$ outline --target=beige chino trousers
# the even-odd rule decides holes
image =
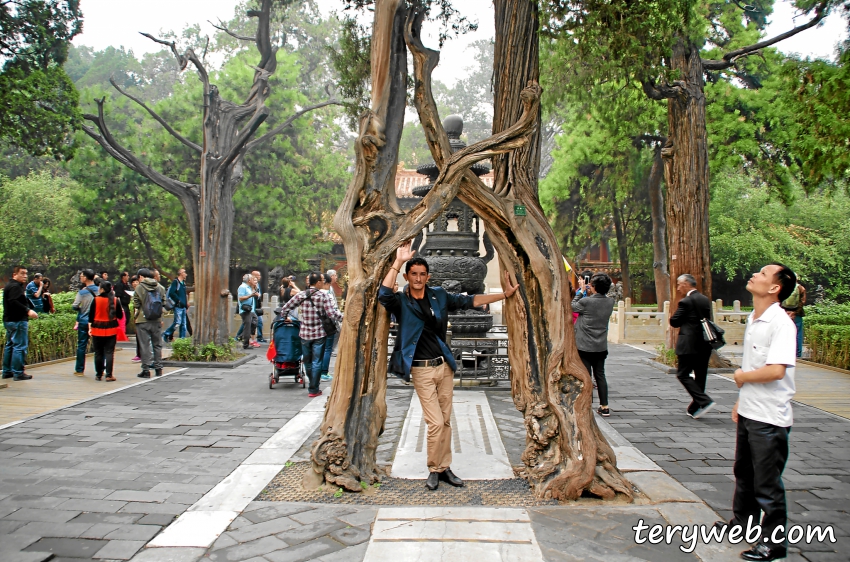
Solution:
[[[450,467],[452,459],[451,443],[452,439],[451,417],[454,379],[454,374],[450,366],[446,362],[436,367],[412,367],[411,372],[411,379],[422,406],[424,418],[427,425],[427,464],[430,472],[442,472]]]

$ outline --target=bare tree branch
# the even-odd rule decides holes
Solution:
[[[208,72],[202,62],[197,56],[192,49],[187,49],[186,53],[181,55],[176,48],[176,43],[172,41],[166,41],[155,37],[147,33],[141,32],[139,33],[155,42],[166,46],[170,49],[177,59],[181,71],[185,70],[190,61],[195,66],[200,77],[204,85],[204,93],[207,97],[210,88]]]
[[[95,124],[98,130],[85,125],[82,126],[84,131],[104,148],[108,153],[121,163],[160,186],[170,193],[182,199],[188,196],[196,200],[199,195],[199,189],[197,185],[179,181],[171,178],[155,170],[142,162],[129,150],[124,147],[114,138],[105,122],[103,107],[105,97],[95,101],[98,107],[98,115],[86,114],[82,115],[85,119]]]
[[[182,143],[188,147],[200,153],[202,152],[202,147],[199,145],[187,139],[171,127],[165,120],[138,98],[128,93],[120,87],[118,85],[112,76],[109,80],[113,87],[120,93],[135,102],[143,108],[158,122],[173,136]]]
[[[223,22],[219,18],[219,25],[214,24],[209,19],[208,21],[213,27],[239,40],[251,41],[255,41],[255,37],[239,35],[233,32],[226,27]]]
[[[722,70],[733,66],[737,60],[754,52],[773,45],[806,30],[815,26],[825,18],[829,14],[827,1],[822,1],[815,9],[815,14],[814,18],[805,24],[796,27],[773,38],[729,52],[723,56],[722,60],[703,60],[702,63],[705,70]]]
[[[335,99],[331,99],[303,108],[289,117],[282,123],[261,136],[248,143],[246,147],[246,153],[250,151],[277,135],[292,124],[296,120],[300,117],[314,110],[331,105],[343,105],[343,102]]]

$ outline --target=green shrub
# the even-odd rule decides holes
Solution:
[[[77,343],[77,332],[73,329],[76,322],[76,314],[66,314],[41,314],[38,319],[29,321],[29,343],[27,363],[32,364],[75,356]],[[6,331],[0,324],[0,344],[5,344]]]
[[[77,314],[72,308],[73,302],[77,294],[73,292],[63,292],[61,293],[53,294],[52,297],[56,314]]]
[[[844,369],[850,369],[850,325],[837,325],[814,324],[803,326],[807,342],[811,352],[811,360],[820,363]]]
[[[808,305],[804,307],[807,316],[810,315],[850,315],[850,303],[846,303],[840,304],[831,300],[826,300],[818,304]]]
[[[850,325],[850,314],[812,314],[804,317],[804,323],[810,325],[825,325],[846,326]]]
[[[665,344],[660,344],[655,347],[658,355],[654,360],[670,367],[678,367],[678,359],[676,355],[675,349],[668,349]]]
[[[172,360],[179,361],[228,362],[234,360],[237,356],[234,348],[235,340],[231,338],[227,344],[221,345],[210,343],[200,347],[194,345],[192,338],[175,338],[172,344]]]

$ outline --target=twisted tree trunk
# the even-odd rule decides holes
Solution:
[[[522,91],[507,94],[508,80],[501,95],[522,111],[504,119],[492,137],[452,154],[431,93],[431,75],[440,55],[422,46],[420,33],[424,12],[409,9],[399,0],[376,1],[372,45],[372,108],[362,116],[356,149],[357,165],[355,176],[334,223],[344,241],[351,280],[334,381],[319,439],[312,448],[313,469],[305,478],[305,485],[316,486],[323,480],[356,492],[362,490],[360,482],[374,482],[382,476],[375,459],[377,438],[385,418],[388,316],[377,301],[377,291],[400,244],[414,237],[458,196],[485,221],[489,237],[500,254],[501,268],[515,272],[521,291],[506,304],[512,371],[512,388],[516,405],[524,414],[529,435],[523,456],[527,477],[539,497],[577,499],[585,489],[607,499],[619,493],[631,498],[631,487],[616,469],[614,454],[596,425],[590,408],[592,384],[575,350],[566,275],[554,235],[539,206],[536,193],[537,146],[529,145],[538,121],[540,88],[533,78],[525,82]],[[401,214],[395,201],[394,176],[405,98],[405,43],[413,56],[415,83],[414,100],[431,152],[441,172],[431,191],[412,211]],[[510,153],[502,172],[497,174],[497,192],[486,187],[468,168],[475,161]],[[517,28],[513,39],[520,40],[528,28]],[[515,211],[515,205],[525,205],[527,216]],[[521,72],[537,74],[536,63]],[[521,48],[506,58],[524,56]]]
[[[657,147],[654,152],[653,162],[648,179],[648,189],[651,205],[653,253],[653,269],[657,302],[660,310],[664,302],[670,298],[671,294],[670,277],[668,269],[666,238],[666,224],[662,183],[664,168],[660,147]]]

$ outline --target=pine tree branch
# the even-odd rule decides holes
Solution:
[[[174,137],[186,146],[201,154],[203,148],[199,145],[187,139],[171,127],[165,120],[138,98],[128,93],[120,87],[118,85],[112,76],[109,80],[113,87],[123,95],[135,102],[143,108],[158,122]]]
[[[721,70],[726,69],[734,65],[737,60],[762,49],[771,46],[797,34],[805,30],[812,28],[822,21],[829,13],[828,7],[829,2],[825,0],[818,5],[815,9],[815,14],[814,18],[805,24],[796,27],[773,38],[729,52],[723,56],[722,60],[703,60],[702,63],[705,70]]]
[[[141,32],[139,33],[155,42],[168,47],[176,57],[181,71],[185,70],[190,62],[194,65],[199,75],[204,86],[204,91],[205,97],[209,95],[210,84],[209,83],[209,76],[207,71],[201,60],[197,56],[192,49],[188,49],[184,54],[180,54],[176,47],[176,43],[172,41],[166,41],[155,37],[147,33]]]

